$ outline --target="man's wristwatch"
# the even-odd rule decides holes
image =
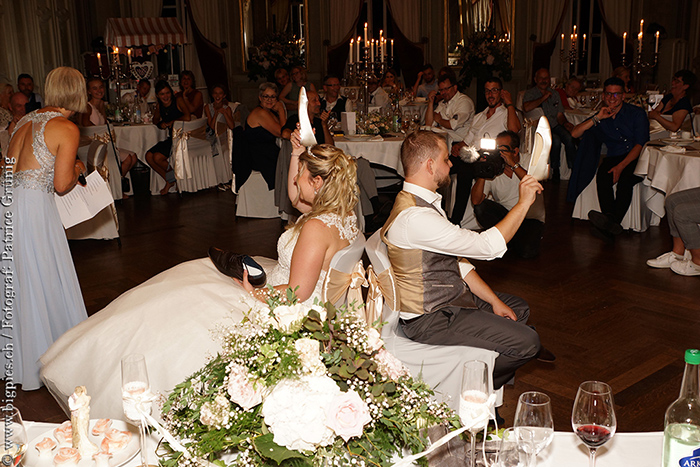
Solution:
[[[523,167],[518,163],[514,164],[516,165],[510,166],[509,166],[512,171],[514,171],[518,168]]]
[[[507,108],[511,107],[513,104],[509,104],[504,102],[504,107]]]
[[[600,121],[596,115],[595,115],[592,117],[593,125],[596,126],[601,123],[600,122]]]

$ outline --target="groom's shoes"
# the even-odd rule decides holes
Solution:
[[[242,280],[244,269],[248,271],[248,281],[254,287],[260,287],[265,285],[266,281],[266,274],[263,268],[248,255],[242,255],[210,246],[208,251],[208,255],[212,262],[221,273],[227,276]]]

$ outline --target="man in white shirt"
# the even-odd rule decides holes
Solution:
[[[506,243],[513,237],[542,186],[532,176],[525,176],[520,184],[520,199],[505,218],[494,227],[481,233],[459,228],[447,219],[441,207],[441,197],[435,190],[449,184],[450,162],[447,146],[441,136],[428,131],[417,131],[407,136],[400,151],[405,175],[404,189],[397,197],[389,218],[381,231],[382,239],[387,245],[399,292],[401,316],[400,322],[404,332],[411,340],[436,345],[466,345],[494,350],[499,353],[494,369],[494,387],[499,388],[512,377],[516,369],[538,355],[541,347],[537,333],[525,324],[529,315],[529,307],[523,299],[508,294],[496,293],[480,278],[470,263],[459,258],[470,258],[488,260],[503,256],[506,250]]]
[[[383,88],[379,86],[379,82],[377,78],[372,78],[368,81],[369,101],[369,105],[382,108],[386,106],[390,103],[390,99],[388,94]]]
[[[512,101],[511,93],[503,89],[502,81],[498,78],[494,77],[488,79],[485,84],[484,90],[488,107],[483,111],[475,116],[467,135],[463,141],[455,143],[452,147],[451,152],[454,158],[459,158],[459,150],[466,145],[480,147],[480,142],[482,138],[494,139],[496,135],[504,131],[509,130],[516,133],[520,131],[521,124]],[[457,181],[455,201],[450,220],[454,223],[459,225],[464,215],[467,205],[474,175],[470,164],[465,164],[457,173]]]
[[[471,99],[457,90],[457,83],[454,73],[448,73],[438,78],[438,90],[430,92],[428,96],[428,106],[426,112],[426,125],[433,126],[443,129],[448,132],[450,146],[455,142],[464,140],[468,133],[474,114],[474,105]],[[438,92],[442,98],[434,110],[434,104]]]
[[[472,201],[476,219],[483,228],[488,229],[498,224],[519,201],[519,183],[527,175],[527,171],[520,165],[520,156],[519,149],[520,139],[517,133],[510,131],[504,131],[497,135],[496,142],[497,148],[505,163],[503,172],[490,179],[477,178],[471,190]],[[521,258],[533,258],[539,255],[541,239],[544,224],[544,210],[537,219],[528,218],[523,221],[517,232],[508,244],[508,248]]]

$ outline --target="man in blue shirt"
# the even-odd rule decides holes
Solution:
[[[597,114],[574,127],[571,133],[573,137],[581,137],[586,131],[592,131],[597,139],[606,145],[608,151],[598,169],[596,177],[599,203],[602,212],[592,211],[588,213],[589,219],[602,237],[609,240],[622,232],[621,223],[631,203],[633,187],[642,179],[634,174],[638,158],[644,145],[649,139],[649,121],[643,109],[624,102],[624,82],[619,78],[613,77],[605,81],[603,99],[605,105]],[[612,189],[617,184],[616,194]]]
[[[550,165],[553,170],[552,181],[560,181],[560,159],[561,145],[564,144],[567,163],[569,167],[573,167],[577,149],[570,132],[573,128],[572,124],[567,121],[564,114],[564,107],[559,94],[550,87],[551,80],[549,70],[542,68],[537,71],[534,78],[535,86],[524,93],[523,100],[523,111],[527,113],[540,106],[549,123],[552,135],[552,143],[550,153]]]

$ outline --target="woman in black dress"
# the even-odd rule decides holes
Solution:
[[[166,184],[160,191],[161,195],[167,194],[176,181],[173,171],[168,162],[172,147],[172,129],[174,121],[190,121],[190,113],[187,106],[182,97],[175,98],[171,87],[166,81],[162,80],[157,82],[155,87],[158,104],[154,112],[153,123],[159,128],[168,130],[168,136],[166,140],[160,142],[146,152],[146,161],[156,172],[160,176],[165,180]]]

